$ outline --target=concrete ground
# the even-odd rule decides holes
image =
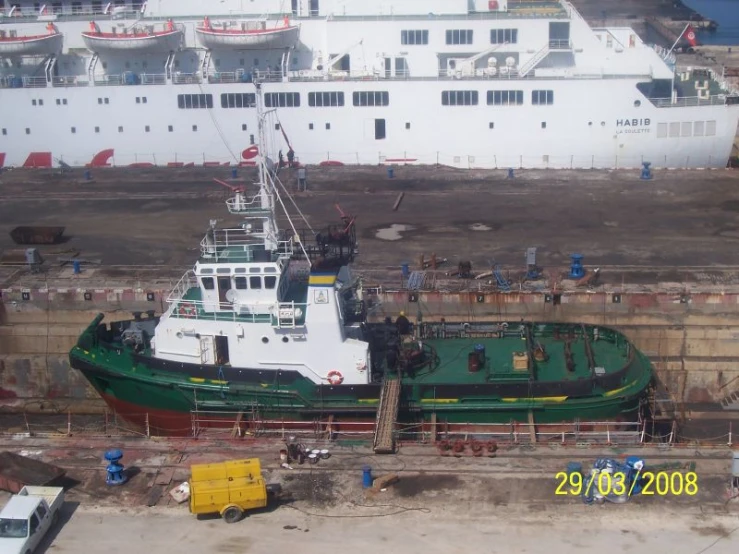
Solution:
[[[391,552],[395,554],[515,553],[538,554],[569,554],[573,552],[597,552],[601,554],[620,554],[624,552],[647,552],[679,554],[727,554],[736,552],[739,545],[736,517],[708,515],[663,518],[657,511],[647,514],[632,511],[629,506],[593,508],[582,506],[575,513],[564,515],[531,513],[509,517],[504,512],[458,516],[444,511],[425,513],[412,511],[398,514],[398,509],[389,506],[385,511],[392,516],[370,515],[359,509],[346,513],[315,517],[290,509],[279,509],[271,513],[255,514],[236,524],[229,525],[219,521],[197,521],[183,510],[179,514],[160,513],[131,514],[118,510],[98,510],[78,509],[58,531],[51,546],[39,550],[38,554],[57,552],[120,554],[144,550],[149,554],[251,553],[300,552],[306,554]]]
[[[337,221],[336,204],[357,217],[360,245],[359,269],[397,267],[404,262],[415,262],[421,254],[446,257],[455,268],[459,260],[471,260],[477,269],[493,262],[523,269],[525,248],[538,246],[538,263],[545,268],[565,268],[572,252],[584,253],[586,265],[683,266],[734,265],[739,230],[739,171],[656,171],[652,181],[641,181],[638,171],[520,171],[509,181],[504,170],[459,170],[429,167],[396,167],[395,179],[387,179],[385,167],[309,169],[310,192],[296,195],[296,202],[316,229]],[[210,219],[219,219],[219,225],[236,226],[240,219],[228,214],[223,203],[230,191],[212,182],[212,177],[229,178],[231,169],[95,170],[93,183],[83,181],[81,170],[62,176],[51,170],[3,172],[0,183],[0,250],[22,249],[11,241],[7,233],[17,225],[65,225],[67,243],[38,249],[50,260],[77,252],[82,259],[100,260],[105,266],[124,265],[189,267],[199,255],[199,244]],[[400,192],[406,193],[397,213],[391,210]],[[294,186],[295,176],[285,172],[282,177],[289,187]],[[252,177],[240,169],[240,177]]]

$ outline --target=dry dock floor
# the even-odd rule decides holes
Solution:
[[[514,179],[506,179],[506,170],[457,170],[446,168],[396,166],[394,179],[388,179],[385,167],[308,168],[309,191],[294,195],[297,203],[315,229],[337,221],[336,205],[356,216],[361,248],[356,266],[361,269],[399,268],[404,261],[414,264],[421,254],[447,258],[454,268],[459,260],[471,260],[475,269],[486,268],[493,262],[523,269],[525,248],[538,246],[538,263],[545,268],[565,269],[573,252],[584,253],[586,265],[657,267],[736,265],[736,249],[739,244],[739,171],[655,171],[652,181],[642,181],[637,170],[599,171],[516,171]],[[219,219],[219,225],[237,227],[241,220],[228,214],[223,203],[231,191],[212,182],[212,178],[230,179],[231,169],[116,169],[94,170],[91,182],[85,181],[81,169],[62,175],[57,170],[5,171],[0,178],[0,250],[23,249],[12,242],[7,232],[19,225],[66,226],[66,243],[38,248],[49,261],[78,251],[80,258],[101,262],[115,278],[113,266],[189,267],[198,256],[200,242],[210,219]],[[294,189],[296,176],[287,170],[281,175],[288,188]],[[236,184],[250,182],[254,175],[241,169]],[[400,192],[406,193],[398,211],[392,209]]]
[[[373,456],[367,447],[303,439],[309,447],[330,448],[332,457],[317,464],[293,465],[293,469],[279,469],[279,441],[263,439],[203,440],[95,438],[64,437],[44,439],[5,435],[0,441],[3,448],[51,462],[67,469],[68,494],[61,522],[36,554],[58,552],[123,553],[145,548],[148,553],[270,553],[297,550],[311,554],[330,552],[376,552],[379,547],[394,553],[564,553],[596,550],[605,554],[648,551],[686,554],[735,552],[739,542],[737,500],[728,500],[727,489],[731,456],[730,449],[672,449],[560,448],[550,444],[533,447],[501,447],[494,458],[441,456],[434,446],[402,446],[398,455]],[[694,462],[700,490],[696,496],[636,496],[627,504],[584,505],[579,498],[555,495],[556,475],[573,459],[588,467],[597,456],[622,458],[636,452],[651,464],[672,463],[684,474]],[[243,521],[230,526],[216,518],[191,516],[185,504],[177,504],[166,493],[188,477],[190,464],[259,456],[267,483],[281,483],[284,497],[267,509],[252,513]],[[130,482],[120,487],[105,486],[103,451],[114,446],[122,448]],[[374,475],[398,473],[400,481],[383,491],[366,492],[361,485],[362,465],[371,465]],[[0,504],[8,497],[2,492]]]

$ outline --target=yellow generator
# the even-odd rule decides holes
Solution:
[[[219,513],[227,523],[233,523],[241,520],[246,510],[266,507],[268,498],[267,489],[261,473],[260,459],[244,459],[208,464],[191,465],[190,495],[190,511],[194,514],[202,514]]]

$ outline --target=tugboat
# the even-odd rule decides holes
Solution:
[[[289,227],[284,233],[277,228],[276,206],[292,202],[264,151],[266,127],[261,84],[256,85],[259,120],[258,189],[253,196],[241,186],[226,203],[229,213],[245,218],[239,228],[218,229],[214,220],[201,243],[200,257],[169,294],[165,313],[105,324],[100,313],[83,332],[70,353],[70,365],[81,372],[117,414],[158,434],[190,433],[195,415],[210,414],[201,419],[233,426],[235,421],[312,422],[329,416],[335,420],[364,420],[391,428],[394,421],[419,422],[480,423],[593,421],[628,416],[638,410],[652,379],[652,364],[620,333],[607,327],[579,324],[515,322],[467,322],[425,321],[412,324],[403,316],[396,321],[369,322],[360,279],[354,278],[349,267],[358,252],[355,218],[339,209],[340,221],[321,232],[298,230],[287,212]]]

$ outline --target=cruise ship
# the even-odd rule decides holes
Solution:
[[[591,28],[570,3],[551,0],[197,0],[13,2],[3,1],[0,22],[0,93],[4,107],[0,125],[0,163],[6,167],[99,166],[255,166],[259,152],[254,86],[261,85],[277,138],[270,146],[288,153],[299,164],[439,164],[462,168],[631,168],[649,162],[653,167],[686,168],[726,167],[739,122],[739,96],[717,75],[705,68],[676,69],[673,52],[643,42],[631,28]]]

